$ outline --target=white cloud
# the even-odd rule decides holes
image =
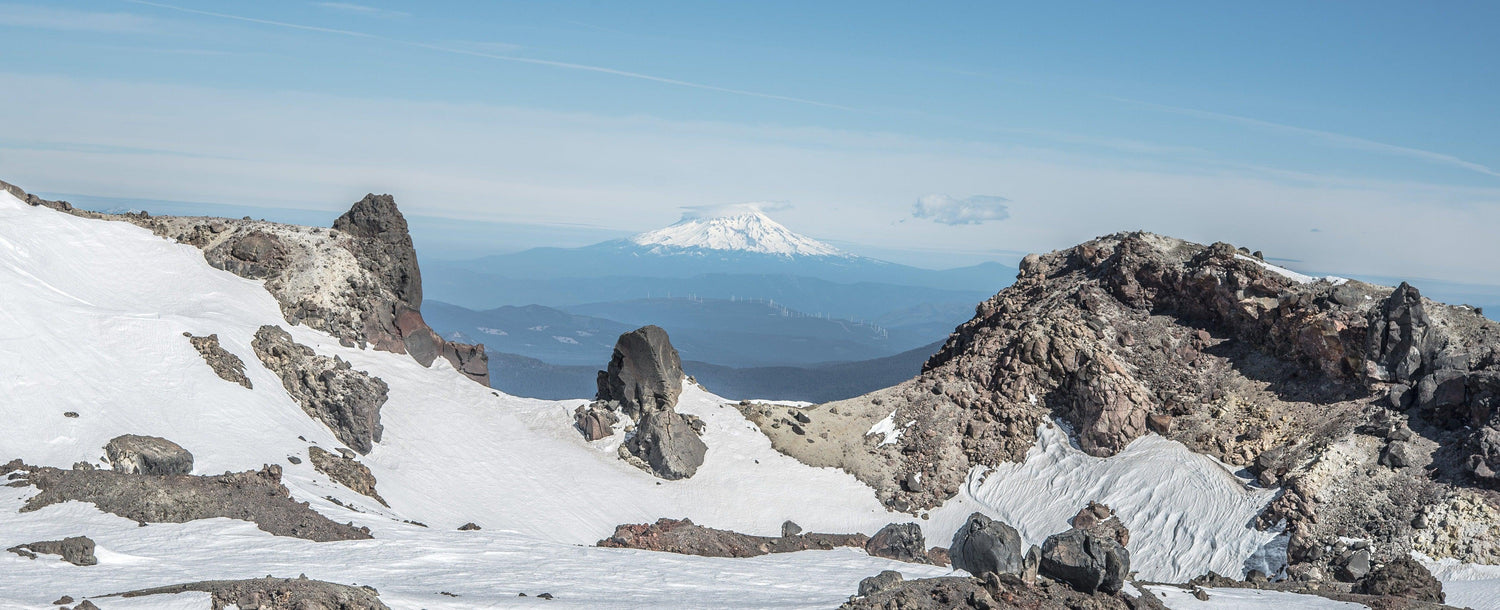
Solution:
[[[1010,216],[1007,204],[1009,200],[1002,197],[978,195],[960,199],[944,194],[930,194],[919,198],[912,212],[913,217],[931,220],[938,223],[950,225],[976,225],[993,220],[1004,220]]]
[[[53,30],[119,33],[130,33],[148,31],[153,24],[153,20],[139,15],[115,12],[95,12],[16,4],[0,4],[0,26]]]

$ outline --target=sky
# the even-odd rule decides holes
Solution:
[[[575,245],[664,226],[698,207],[764,201],[788,227],[854,252],[937,269],[1058,249],[1116,231],[1147,230],[1205,243],[1228,240],[1302,271],[1500,285],[1500,3],[1289,2],[1009,3],[757,2],[383,2],[67,0],[0,3],[0,178],[45,194],[336,213],[368,192],[391,192],[408,215],[464,227],[496,252],[544,244]]]

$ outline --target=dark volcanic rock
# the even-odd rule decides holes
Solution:
[[[868,577],[864,579],[859,583],[858,592],[858,596],[868,596],[893,588],[905,579],[900,572],[889,570],[885,570],[875,576]]]
[[[865,550],[869,555],[913,563],[927,563],[931,561],[927,554],[925,540],[919,525],[915,523],[892,523],[881,529],[865,544]]]
[[[308,448],[310,458],[315,470],[324,474],[334,481],[356,492],[376,500],[383,506],[389,506],[376,490],[376,479],[365,465],[352,458],[334,455],[316,446]]]
[[[1166,609],[1162,604],[1148,593],[1136,598],[1122,594],[1085,594],[1060,583],[1043,580],[1033,585],[1025,583],[1012,575],[997,575],[992,573],[983,577],[945,577],[889,582],[881,582],[884,586],[855,598],[839,608],[846,610],[883,610],[897,608],[905,610],[950,610],[963,609],[986,610],[1016,609],[1039,610],[1131,610]]]
[[[1444,603],[1445,599],[1441,583],[1420,563],[1408,557],[1402,557],[1389,562],[1374,570],[1357,582],[1353,588],[1354,593],[1370,595],[1401,597],[1437,603]]]
[[[368,453],[380,439],[382,431],[379,410],[387,398],[388,386],[380,379],[352,369],[348,362],[336,357],[330,358],[316,354],[311,348],[294,342],[287,332],[276,326],[263,326],[256,333],[252,346],[260,360],[282,379],[284,388],[302,406],[303,410],[329,427],[341,441],[362,454]]]
[[[259,230],[250,230],[224,240],[204,251],[205,259],[213,266],[250,279],[265,279],[281,274],[291,263],[290,250],[276,235]]]
[[[356,203],[333,223],[333,228],[359,238],[352,244],[361,264],[394,293],[401,303],[414,310],[419,309],[423,300],[420,271],[407,223],[390,195],[367,194],[362,200]]]
[[[1047,538],[1041,549],[1040,574],[1068,583],[1082,592],[1091,593],[1098,591],[1113,593],[1120,591],[1129,572],[1130,559],[1128,551],[1113,539],[1097,536],[1087,531],[1074,528]]]
[[[12,547],[6,550],[35,560],[37,554],[49,554],[61,556],[62,560],[77,566],[92,566],[98,563],[94,553],[95,543],[92,539],[82,536],[73,536],[62,540],[35,542]]]
[[[193,457],[191,453],[179,445],[166,439],[158,437],[131,435],[122,435],[111,440],[104,449],[114,471],[129,474],[159,475],[190,474],[193,468]]]
[[[620,451],[639,460],[656,476],[670,480],[690,478],[703,463],[707,449],[688,417],[669,409],[646,412],[638,420],[634,434],[621,445]]]
[[[653,324],[621,335],[617,341],[607,369],[599,373],[596,400],[617,403],[626,415],[635,418],[646,412],[673,409],[681,393],[683,376],[680,359],[665,330]]]
[[[212,334],[205,336],[195,336],[185,331],[184,336],[189,338],[191,343],[219,378],[241,385],[247,389],[253,389],[253,385],[245,374],[245,364],[240,358],[222,347],[216,334]]]
[[[268,577],[255,579],[206,581],[145,589],[113,594],[105,597],[133,598],[155,595],[169,595],[187,592],[202,592],[211,594],[213,608],[217,609],[226,607],[255,608],[262,610],[389,610],[388,606],[379,601],[377,592],[372,588],[338,584],[299,577],[295,579],[284,579]]]
[[[49,467],[33,467],[13,462],[4,468],[19,471],[18,482],[38,488],[41,492],[26,500],[20,512],[34,511],[53,504],[70,501],[86,502],[104,511],[143,523],[181,523],[199,519],[222,517],[253,522],[261,529],[275,535],[290,536],[315,541],[370,539],[367,529],[336,523],[291,498],[289,490],[280,483],[281,469],[272,464],[260,470],[209,476],[175,475],[148,476],[100,470],[65,470]]]
[[[837,547],[861,547],[870,539],[862,534],[826,534],[812,533],[778,537],[757,536],[699,526],[686,519],[678,520],[663,518],[653,524],[619,525],[612,537],[598,542],[599,547],[639,549],[715,557],[748,557],[774,553],[792,552],[806,550],[827,550]]]
[[[987,573],[994,573],[1019,575],[1023,573],[1023,546],[1018,532],[1007,524],[976,512],[970,515],[966,523],[955,533],[949,553],[953,567],[977,576]]]

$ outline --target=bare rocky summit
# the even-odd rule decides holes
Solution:
[[[1158,433],[1230,464],[1246,466],[1265,484],[1286,490],[1260,518],[1260,528],[1287,527],[1293,578],[1332,578],[1362,550],[1339,544],[1338,537],[1370,539],[1370,560],[1380,564],[1416,550],[1431,556],[1500,564],[1500,495],[1494,491],[1500,454],[1500,326],[1471,308],[1432,302],[1409,286],[1390,288],[1337,278],[1307,278],[1270,265],[1250,252],[1222,243],[1204,246],[1148,233],[1121,233],[1022,261],[1016,283],[977,307],[975,318],[957,328],[916,379],[869,395],[803,409],[764,405],[741,406],[781,451],[811,465],[840,467],[870,485],[887,506],[916,513],[936,506],[955,495],[972,468],[1020,461],[1035,442],[1037,427],[1055,419],[1068,423],[1081,449],[1095,456],[1110,456],[1143,434]]]
[[[252,522],[265,532],[317,541],[367,539],[371,537],[367,529],[336,523],[291,498],[289,490],[280,482],[281,469],[272,464],[260,470],[209,476],[128,474],[102,470],[67,470],[49,467],[34,467],[15,460],[0,467],[0,475],[9,475],[10,486],[34,486],[41,492],[26,500],[20,512],[31,512],[60,502],[77,501],[92,504],[100,510],[143,523],[180,523],[201,519],[222,517]]]
[[[386,400],[389,388],[385,382],[362,371],[353,370],[349,363],[336,356],[332,358],[316,354],[312,348],[295,342],[285,330],[275,326],[262,326],[256,334],[251,346],[263,364],[280,377],[286,390],[308,415],[317,419],[329,427],[342,442],[362,454],[368,453],[381,438],[382,430],[379,410]]]

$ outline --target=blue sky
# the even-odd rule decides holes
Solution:
[[[248,2],[242,1],[0,3],[0,159],[0,177],[39,192],[334,211],[368,191],[393,192],[409,214],[579,228],[569,239],[649,229],[675,221],[683,207],[752,201],[776,202],[785,225],[852,250],[930,266],[1014,258],[1020,252],[1061,248],[1106,232],[1139,229],[1250,246],[1309,270],[1500,283],[1500,202],[1500,3],[989,3]],[[945,213],[918,204],[945,201]]]

